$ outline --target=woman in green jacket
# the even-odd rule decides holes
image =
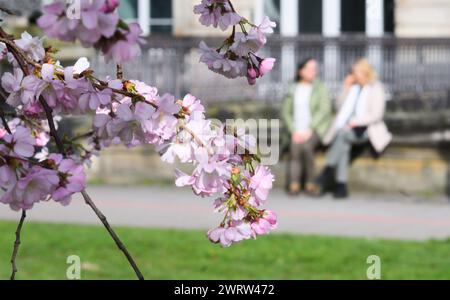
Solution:
[[[293,195],[299,194],[301,190],[301,180],[303,174],[306,180],[304,188],[307,193],[316,193],[316,187],[314,183],[315,169],[315,148],[319,145],[326,134],[332,120],[332,108],[329,93],[324,83],[317,79],[318,67],[318,62],[314,59],[310,58],[303,61],[299,66],[297,70],[297,80],[289,89],[289,94],[284,98],[282,109],[282,116],[285,126],[289,133],[290,143],[289,186],[289,193]]]

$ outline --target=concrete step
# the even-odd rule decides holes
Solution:
[[[450,194],[449,188],[450,184],[450,161],[448,151],[432,147],[428,148],[395,146],[389,148],[385,154],[380,159],[376,160],[366,154],[356,160],[350,170],[350,189],[357,191],[410,194],[413,195],[437,195]],[[157,154],[149,147],[134,149],[127,149],[120,147],[107,149],[101,157],[94,160],[93,166],[89,173],[90,182],[109,184],[140,184],[173,183],[175,167],[189,171],[184,165],[170,165],[162,162]],[[271,167],[276,175],[276,187],[284,187],[285,183],[287,160],[283,160]],[[325,154],[320,152],[317,156],[317,171],[321,169],[324,164]]]

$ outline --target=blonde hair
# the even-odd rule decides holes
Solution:
[[[374,68],[366,58],[361,58],[356,61],[353,65],[353,70],[358,70],[363,74],[366,79],[366,83],[371,83],[375,82],[378,78],[378,76]]]

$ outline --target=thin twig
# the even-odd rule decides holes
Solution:
[[[180,127],[180,128],[188,133],[195,141],[199,146],[203,147],[207,150],[210,155],[214,155],[214,152],[212,148],[208,147],[197,134],[184,124],[183,123]]]
[[[6,130],[9,134],[12,134],[12,132],[6,119],[4,110],[0,106],[0,117],[3,125]]]
[[[85,190],[84,189],[81,193],[85,201],[92,209],[100,220],[115,242],[118,248],[123,252],[136,274],[139,280],[144,280],[144,278],[133,258],[129,253],[127,249],[121,241],[115,232],[111,227],[106,218],[103,214],[97,207]]]
[[[122,80],[124,76],[123,75],[123,68],[121,64],[118,64],[116,65],[117,69],[117,79],[118,79]]]
[[[16,13],[9,9],[2,6],[0,6],[0,11],[2,11],[10,15],[17,15]]]
[[[12,257],[11,256],[12,271],[10,279],[15,281],[15,277],[17,272],[16,258],[19,250],[19,247],[21,243],[21,232],[25,218],[26,218],[26,211],[22,209],[22,214],[17,228],[15,233],[16,237],[13,250]]]
[[[60,153],[66,156],[66,152],[64,148],[64,146],[57,132],[56,127],[54,123],[53,117],[53,113],[52,109],[48,104],[45,99],[41,96],[40,95],[39,100],[39,101],[43,107],[46,115],[50,130],[50,134],[53,138],[54,139],[58,149]]]
[[[78,140],[88,138],[95,134],[95,133],[92,129],[92,131],[87,132],[76,136],[71,139],[71,140],[69,141],[74,142]]]

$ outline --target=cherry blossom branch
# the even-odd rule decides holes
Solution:
[[[0,27],[0,41],[6,44],[8,50],[12,53],[25,75],[30,75],[27,65],[28,62],[29,64],[32,60],[27,57],[20,48],[19,49],[11,39],[13,38],[9,35]],[[55,141],[58,149],[61,154],[65,155],[64,145],[58,135],[56,129],[53,119],[53,111],[48,105],[44,98],[40,95],[39,100],[40,104],[42,105],[46,115],[49,124],[50,130],[51,135]]]
[[[84,189],[81,193],[85,201],[93,210],[103,224],[114,241],[120,250],[123,252],[139,280],[145,280],[137,265],[127,249],[110,225],[103,213],[99,210],[86,191]],[[9,35],[0,27],[0,40],[6,44],[8,49],[13,55],[24,73],[24,74],[29,75],[29,71],[27,67],[28,60],[27,55],[22,52],[14,43],[11,36]],[[39,100],[45,112],[50,129],[50,134],[54,139],[60,153],[64,156],[66,156],[66,152],[63,144],[58,134],[54,123],[52,110],[44,98],[41,96]],[[13,254],[13,271],[12,280],[15,275],[15,260],[20,242],[20,231],[26,215],[24,210],[22,216],[18,229],[18,233],[16,233],[16,241]]]
[[[11,280],[15,280],[16,272],[17,274],[17,269],[16,260],[19,249],[21,242],[21,232],[26,216],[26,211],[22,209],[22,214],[17,227],[15,235],[16,237],[13,248],[11,259],[12,272],[10,278]],[[0,115],[4,127],[9,134],[13,134],[6,119],[4,110],[0,106]],[[0,96],[2,96],[2,98],[5,98],[3,94],[3,92]]]
[[[15,233],[16,237],[13,250],[12,257],[11,256],[12,271],[10,279],[15,281],[15,277],[17,272],[16,259],[19,249],[21,242],[21,232],[26,216],[26,211],[22,209],[22,214],[18,225]]]

